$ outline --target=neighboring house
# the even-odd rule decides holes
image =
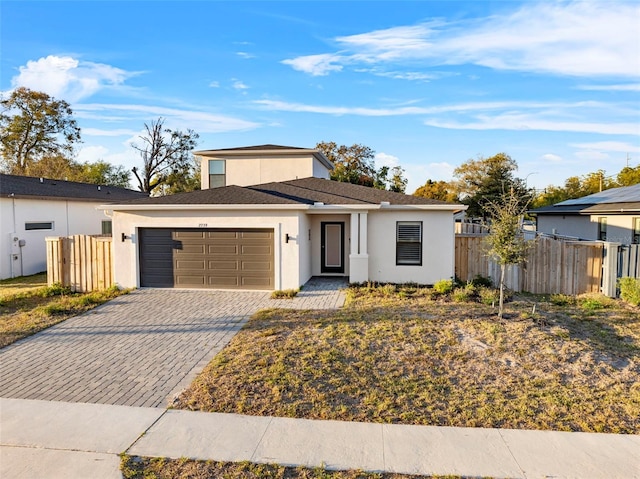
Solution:
[[[580,198],[568,200],[550,206],[539,208],[529,212],[537,218],[537,232],[578,238],[584,240],[598,240],[614,242],[625,244],[640,244],[640,184],[630,186],[610,189]]]
[[[46,251],[45,236],[65,236],[77,234],[111,234],[111,220],[96,206],[109,202],[120,201],[146,197],[146,194],[122,188],[32,177],[0,174],[0,279],[33,274],[46,270]]]
[[[230,150],[216,150],[212,157],[225,159],[225,175],[233,171],[241,180],[241,165],[246,165],[248,179],[259,170],[261,178],[278,176],[280,180],[251,186],[227,186],[103,206],[113,218],[115,281],[122,287],[171,287],[259,289],[287,289],[300,287],[312,276],[347,276],[351,282],[377,281],[382,282],[431,284],[454,275],[454,213],[467,207],[327,179],[332,164],[318,151],[268,145],[263,147],[238,148]],[[319,176],[294,179],[305,173]],[[234,156],[237,152],[244,152],[240,158]],[[229,185],[228,177],[221,184]]]

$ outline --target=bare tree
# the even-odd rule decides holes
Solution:
[[[143,162],[143,166],[141,172],[136,166],[132,170],[139,184],[139,190],[151,194],[155,189],[167,182],[168,179],[181,174],[190,175],[193,167],[192,150],[196,146],[199,135],[189,128],[186,132],[164,128],[164,118],[160,118],[149,125],[145,123],[146,133],[139,137],[142,142],[142,146],[133,143],[132,147],[139,152]]]

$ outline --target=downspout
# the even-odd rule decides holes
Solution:
[[[10,195],[12,199],[13,231],[14,234],[17,234],[16,211],[15,201],[15,197],[13,193]],[[14,264],[13,251],[12,251],[8,254],[10,255],[9,262],[10,264],[11,278],[15,278]],[[13,238],[11,238],[11,241],[13,241]]]

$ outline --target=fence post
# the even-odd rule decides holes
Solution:
[[[615,243],[605,242],[604,245],[603,252],[602,281],[601,292],[607,296],[612,297],[616,297],[617,281],[618,258],[619,244]]]

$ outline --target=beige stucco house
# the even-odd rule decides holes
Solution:
[[[195,192],[132,201],[103,207],[113,220],[115,281],[122,287],[176,287],[199,288],[276,289],[298,288],[313,276],[345,276],[352,282],[377,281],[382,282],[431,284],[454,275],[454,213],[465,206],[328,180],[331,163],[317,150],[266,145],[266,146],[195,152],[202,160],[202,171],[216,176],[203,180],[203,189]]]
[[[536,217],[537,231],[545,234],[566,236],[584,240],[599,240],[627,244],[640,244],[640,184],[625,187],[614,188],[580,198],[563,201],[553,205],[533,210],[529,212]]]

